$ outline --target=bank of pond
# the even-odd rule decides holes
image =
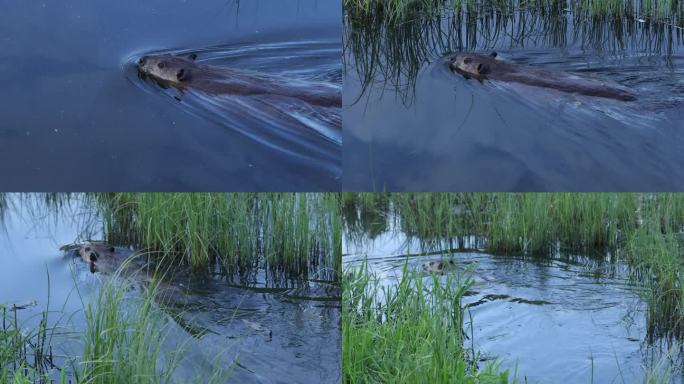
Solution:
[[[202,194],[1,194],[1,218],[5,232],[0,243],[1,321],[0,336],[0,382],[126,383],[209,382],[304,382],[313,378],[320,382],[340,382],[340,337],[339,231],[338,196],[311,194]]]
[[[681,377],[682,301],[681,272],[684,253],[684,197],[680,194],[619,194],[389,193],[355,194],[343,194],[343,220],[345,224],[343,266],[343,370],[345,382],[615,382],[679,382]]]

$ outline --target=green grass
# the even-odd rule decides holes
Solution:
[[[83,336],[85,340],[83,354],[78,361],[79,382],[98,384],[113,383],[157,383],[166,382],[172,377],[175,366],[172,360],[163,370],[158,365],[160,351],[168,328],[165,324],[163,314],[154,309],[153,286],[138,300],[126,300],[126,294],[129,289],[120,279],[111,278],[106,281],[92,302],[84,303],[86,323],[85,331]]]
[[[375,224],[381,217],[388,221],[396,216],[398,223],[393,227],[405,234],[410,241],[418,242],[425,252],[443,249],[461,249],[474,246],[496,253],[551,257],[561,252],[581,253],[612,261],[619,257],[630,265],[635,283],[644,287],[644,297],[648,306],[647,317],[649,339],[664,337],[684,339],[684,240],[680,234],[684,229],[684,194],[570,193],[526,193],[522,194],[502,193],[403,193],[399,194],[344,194],[342,200],[346,208],[344,217],[347,236],[354,241],[364,241],[363,213],[370,208],[376,211],[369,217]],[[465,240],[471,236],[476,237],[476,244],[466,244]]]
[[[464,321],[465,313],[460,300],[472,283],[470,279],[450,276],[442,284],[436,275],[432,284],[425,284],[420,276],[408,273],[405,267],[402,280],[396,285],[381,286],[377,277],[363,267],[347,271],[343,279],[343,379],[345,383],[505,383],[511,382],[508,371],[500,371],[498,363],[490,363],[478,369],[477,356],[473,350],[465,347]]]
[[[45,310],[36,315],[29,317],[26,321],[34,324],[37,318],[37,324],[29,327],[19,321],[18,312],[26,309],[14,305],[0,304],[0,383],[11,382],[15,383],[36,382],[48,380],[53,376],[57,368],[56,362],[57,358],[53,353],[52,342],[55,337],[68,335],[63,330],[60,325],[63,320],[63,316],[58,317],[54,324],[50,324],[49,318],[50,312],[50,294],[48,290],[48,298]],[[65,370],[61,369],[61,377],[65,375]],[[49,284],[50,279],[48,273],[47,278]],[[27,304],[28,308],[35,304]]]
[[[306,194],[302,193],[266,194],[236,193],[232,194],[196,193],[138,193],[134,194],[105,194],[96,196],[105,221],[106,240],[113,244],[124,244],[151,251],[159,252],[177,263],[205,267],[217,261],[224,266],[245,268],[254,267],[263,259],[269,268],[283,270],[293,276],[307,278],[312,273],[334,275],[339,272],[341,261],[340,245],[341,233],[338,198],[337,194]]]
[[[83,346],[82,352],[78,354],[61,349],[60,344],[64,339],[54,338],[55,330],[62,330],[64,337],[66,324],[48,325],[48,310],[41,312],[39,325],[31,326],[30,318],[21,323],[17,320],[16,311],[9,312],[6,306],[0,305],[2,325],[0,329],[0,383],[31,383],[46,382],[96,384],[152,384],[181,382],[175,378],[176,371],[185,353],[184,347],[192,340],[182,341],[179,350],[169,350],[166,341],[172,331],[173,322],[157,301],[158,282],[153,281],[145,287],[144,292],[136,291],[122,274],[125,269],[125,265],[104,281],[98,292],[88,299],[81,297],[85,322],[79,329],[68,332],[69,337]],[[232,367],[223,367],[215,363],[212,372],[196,372],[196,383],[225,383],[231,373]]]

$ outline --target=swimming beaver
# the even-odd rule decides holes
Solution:
[[[612,84],[597,80],[587,79],[562,72],[553,72],[505,62],[496,59],[497,53],[493,52],[490,56],[476,53],[465,53],[457,54],[448,61],[450,69],[459,73],[468,78],[474,78],[481,81],[485,79],[514,82],[540,87],[551,88],[570,93],[575,93],[590,96],[609,98],[626,101],[633,101],[638,98],[631,90],[624,88],[617,84]]]
[[[78,249],[77,253],[84,262],[88,263],[91,273],[100,272],[108,274],[117,272],[124,265],[121,275],[145,285],[152,283],[155,280],[137,264],[125,264],[128,258],[139,256],[139,254],[126,249],[116,248],[110,245],[103,243],[95,243],[90,242],[82,244]],[[155,299],[159,302],[168,305],[183,306],[198,300],[193,299],[182,289],[172,284],[167,283],[163,281],[157,281],[155,288]]]
[[[295,80],[274,75],[268,75],[253,71],[233,69],[199,64],[195,62],[197,55],[193,54],[186,57],[167,55],[145,56],[139,59],[138,64],[139,72],[144,76],[148,76],[164,87],[172,86],[181,90],[190,88],[210,94],[259,95],[275,95],[296,98],[311,104],[326,107],[341,107],[341,93],[338,88],[331,85],[300,80]]]
[[[433,261],[435,260],[423,263],[423,270],[435,273],[443,273],[445,269],[447,269],[454,266],[455,264],[453,260],[445,261]]]
[[[78,254],[85,262],[89,264],[90,271],[94,273],[98,270],[98,266],[106,263],[110,264],[115,255],[116,251],[114,247],[100,243],[84,243],[78,250]]]

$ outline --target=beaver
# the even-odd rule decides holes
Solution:
[[[117,248],[108,244],[88,242],[81,245],[76,252],[81,259],[88,264],[91,273],[99,272],[109,274],[115,273],[123,266],[121,274],[129,279],[134,280],[144,285],[155,284],[155,299],[167,305],[184,306],[196,301],[190,298],[188,294],[181,288],[175,285],[162,281],[156,281],[142,267],[139,263],[127,263],[127,260],[141,255],[142,254],[125,249]]]
[[[437,261],[434,260],[423,263],[422,267],[424,271],[427,271],[435,273],[443,273],[447,269],[452,267],[456,264],[452,260],[444,261]]]
[[[463,75],[467,79],[473,78],[482,81],[486,79],[521,83],[526,85],[556,89],[563,92],[580,94],[590,96],[608,98],[625,101],[633,101],[637,99],[636,95],[630,90],[619,85],[597,80],[583,78],[563,72],[554,72],[532,68],[527,66],[509,63],[496,59],[497,53],[493,52],[489,55],[474,53],[461,53],[449,58],[449,66],[451,70]]]
[[[275,75],[264,74],[254,71],[234,69],[200,64],[196,62],[197,54],[191,54],[185,57],[166,54],[144,56],[138,60],[138,70],[142,77],[149,77],[165,88],[174,87],[182,91],[186,89],[192,89],[209,94],[219,95],[223,94],[242,95],[272,95],[296,98],[313,105],[325,107],[342,107],[341,93],[337,87],[328,84],[312,82],[303,80],[295,80]]]
[[[84,243],[79,248],[77,252],[80,257],[88,264],[92,273],[98,271],[98,266],[106,264],[111,264],[111,260],[115,259],[115,254],[116,250],[115,247],[101,243]]]

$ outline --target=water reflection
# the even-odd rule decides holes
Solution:
[[[609,382],[630,378],[638,381],[650,374],[652,370],[676,369],[681,362],[676,345],[665,339],[649,340],[646,309],[642,290],[631,278],[632,269],[612,253],[599,257],[563,252],[551,257],[525,257],[513,255],[493,255],[474,248],[483,243],[475,237],[465,237],[460,241],[443,239],[439,242],[411,231],[411,226],[393,214],[390,208],[365,218],[374,222],[378,213],[385,212],[386,230],[378,234],[376,225],[367,229],[357,222],[365,217],[359,215],[347,222],[343,250],[343,268],[357,268],[365,264],[379,279],[380,285],[396,285],[403,279],[403,271],[421,276],[424,284],[429,287],[433,280],[432,274],[423,271],[424,263],[437,260],[454,261],[454,270],[446,270],[439,280],[444,283],[449,275],[462,274],[472,277],[475,283],[462,302],[472,317],[466,326],[473,337],[465,342],[469,348],[471,342],[484,362],[498,358],[503,360],[503,366],[529,383],[562,382]]]

